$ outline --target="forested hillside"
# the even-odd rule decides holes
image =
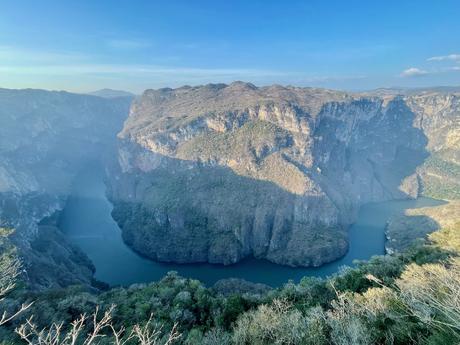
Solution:
[[[456,223],[431,234],[424,243],[418,243],[402,253],[374,258],[367,262],[360,262],[356,268],[347,269],[328,279],[305,278],[298,284],[288,282],[283,287],[267,291],[252,288],[249,283],[244,291],[228,294],[225,289],[206,288],[198,281],[181,277],[172,272],[158,282],[115,288],[97,293],[80,286],[37,293],[31,292],[21,282],[21,271],[17,263],[14,248],[8,240],[9,231],[2,230],[1,292],[4,296],[1,305],[4,313],[0,334],[1,344],[220,344],[348,344],[459,344],[460,337],[460,224]]]

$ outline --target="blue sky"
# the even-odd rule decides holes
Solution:
[[[275,83],[357,90],[396,86],[417,87],[440,85],[460,85],[460,0],[408,1],[334,1],[258,0],[170,1],[44,0],[0,0],[0,87],[61,89],[83,92],[106,87],[128,90],[138,93],[147,88],[152,88],[242,80],[264,85]]]

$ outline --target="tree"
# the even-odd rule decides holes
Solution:
[[[302,315],[302,313],[285,300],[275,299],[272,304],[262,305],[256,310],[251,311],[244,314],[238,319],[233,335],[233,340],[236,345],[271,345],[275,344],[279,345],[314,344],[318,345],[325,344],[324,328],[322,327],[323,321],[322,313],[319,317],[312,317]]]
[[[16,285],[16,281],[20,273],[21,269],[21,265],[20,261],[16,258],[12,258],[4,254],[0,259],[0,302],[4,300],[7,294],[13,290]],[[9,322],[28,309],[29,309],[32,303],[25,303],[16,311],[10,314],[7,313],[7,311],[3,311],[0,320],[0,326],[1,326]]]
[[[453,258],[447,265],[437,264],[428,264],[420,266],[415,264],[409,265],[396,283],[400,291],[400,294],[407,307],[409,313],[417,318],[429,327],[454,334],[460,342],[460,258]]]
[[[90,317],[84,314],[69,324],[65,324],[64,322],[54,323],[50,326],[42,329],[37,326],[32,315],[25,322],[14,330],[24,342],[29,345],[92,345],[100,343],[101,338],[108,338],[110,344],[123,345],[130,341],[140,345],[170,345],[180,338],[181,334],[177,330],[177,324],[174,325],[170,332],[163,336],[162,327],[157,327],[153,323],[153,317],[151,316],[148,321],[143,324],[135,324],[128,333],[123,325],[120,329],[115,329],[112,318],[112,313],[115,307],[113,304],[100,318],[99,306]],[[16,258],[4,254],[0,259],[0,302],[13,290],[21,271],[21,262]],[[24,304],[16,311],[11,313],[3,312],[0,318],[0,326],[4,325],[17,317],[32,306],[33,302]]]

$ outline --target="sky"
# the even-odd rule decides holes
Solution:
[[[259,85],[277,84],[321,87],[350,90],[365,90],[384,87],[460,86],[460,0],[399,0],[352,1],[241,0],[129,0],[58,0],[0,0],[0,88],[37,88],[86,92],[103,88],[121,89],[139,93],[148,88],[173,87],[244,80]]]

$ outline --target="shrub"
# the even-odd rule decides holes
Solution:
[[[454,334],[460,343],[460,258],[455,258],[446,265],[438,264],[428,264],[420,266],[415,264],[409,265],[397,282],[397,286],[400,290],[401,297],[407,307],[408,313],[413,316],[433,330]]]
[[[233,340],[236,345],[273,345],[317,344],[320,345],[325,340],[321,318],[312,315],[310,319],[305,316],[298,310],[292,307],[290,303],[285,300],[281,300],[275,299],[271,305],[262,305],[257,309],[244,314],[238,319],[233,335]]]

